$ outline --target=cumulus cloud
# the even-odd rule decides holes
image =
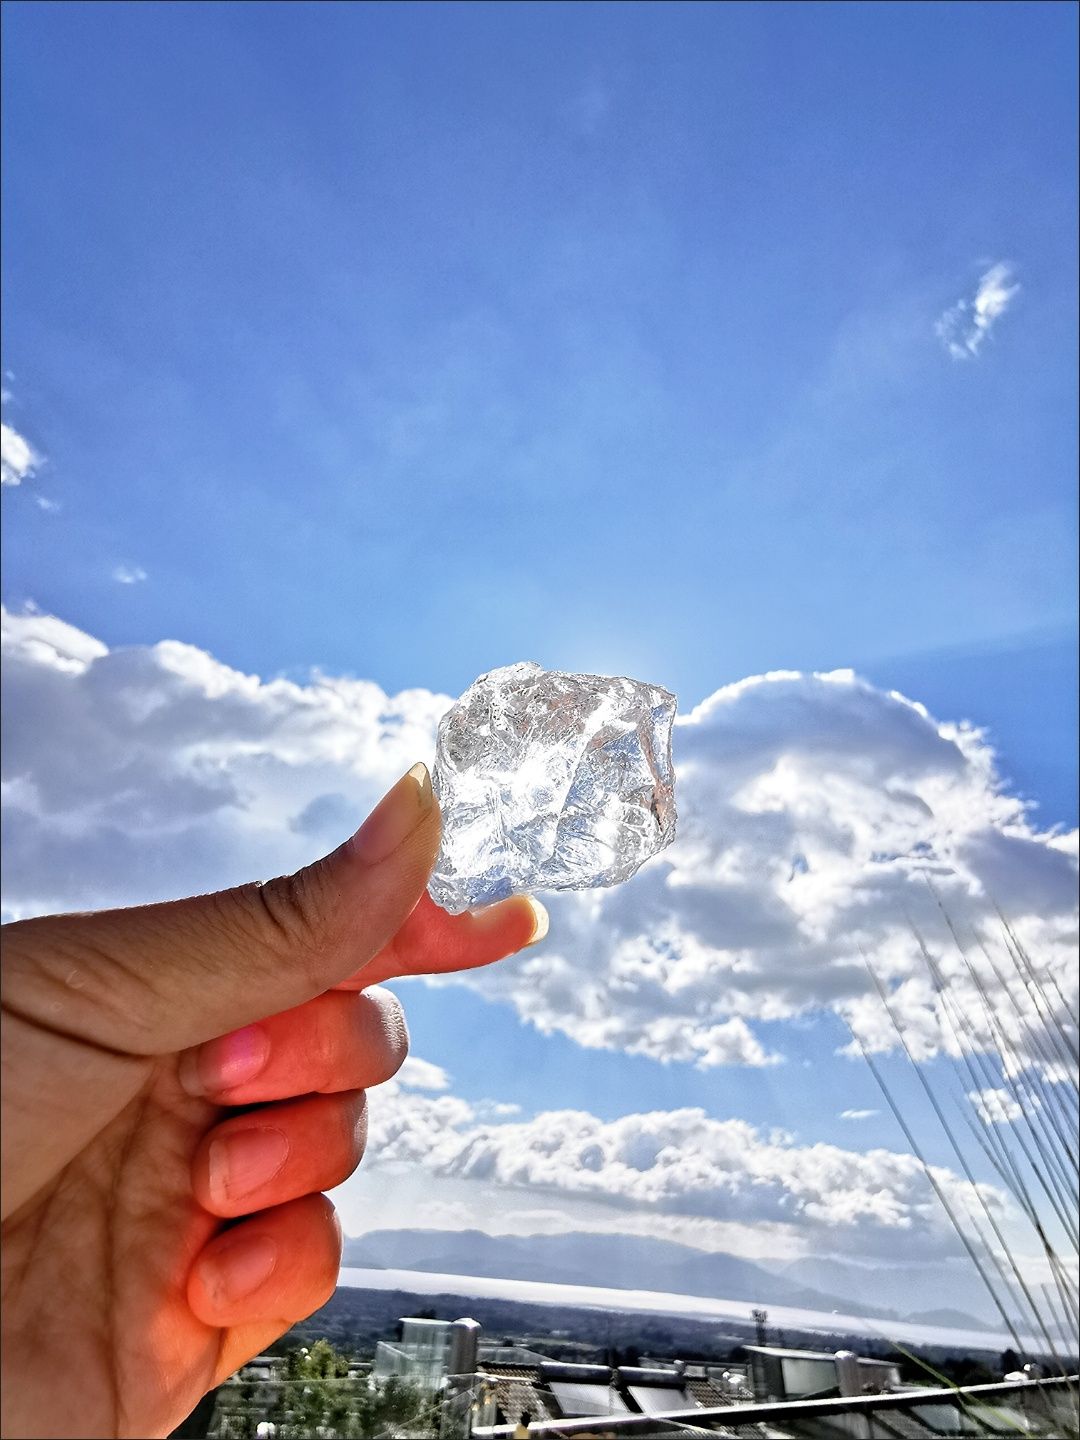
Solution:
[[[115,566],[112,572],[112,579],[121,585],[134,585],[145,581],[148,577],[147,572],[140,566],[121,563]]]
[[[444,1091],[449,1087],[450,1081],[446,1071],[438,1065],[415,1056],[410,1055],[405,1060],[396,1077],[398,1085],[417,1090]]]
[[[893,1003],[915,1055],[928,1057],[951,1040],[911,927],[914,921],[927,936],[968,1014],[978,1014],[969,976],[942,924],[939,900],[966,936],[997,933],[999,904],[1028,936],[1039,963],[1053,967],[1067,993],[1075,996],[1076,877],[1075,838],[1037,833],[1021,803],[1001,791],[987,739],[972,727],[936,723],[923,707],[840,672],[829,675],[773,674],[721,689],[677,723],[674,745],[680,808],[680,839],[629,886],[582,896],[553,897],[551,937],[545,946],[471,982],[512,1002],[544,1030],[560,1030],[585,1043],[711,1066],[732,1061],[761,1064],[766,1057],[751,1025],[755,1020],[785,1020],[818,1008],[830,1008],[855,1025],[872,1050],[895,1046],[893,1027],[868,981],[866,959],[893,989]]]
[[[768,1226],[778,1233],[868,1255],[908,1252],[915,1242],[921,1254],[951,1252],[956,1241],[917,1159],[879,1147],[862,1154],[830,1144],[800,1145],[789,1135],[763,1131],[739,1119],[718,1120],[695,1108],[628,1114],[609,1121],[579,1110],[549,1111],[528,1120],[494,1122],[479,1109],[451,1095],[430,1096],[410,1093],[393,1084],[380,1090],[370,1113],[369,1165],[420,1167],[445,1179],[478,1181],[504,1192],[527,1191],[569,1201],[596,1201],[612,1210],[612,1228],[625,1226],[618,1213],[650,1211],[713,1222]],[[948,1169],[937,1169],[934,1174],[962,1214],[972,1198],[970,1188]],[[986,1200],[1004,1216],[1007,1202],[997,1188],[981,1187]]]
[[[969,943],[997,932],[1000,905],[1069,1000],[1075,995],[1077,836],[1039,832],[1020,801],[1001,790],[987,738],[972,726],[938,723],[922,706],[842,672],[816,676],[783,671],[725,687],[679,718],[674,737],[681,833],[675,843],[628,884],[612,890],[551,897],[552,929],[545,945],[492,969],[455,977],[547,1032],[559,1031],[579,1043],[697,1065],[766,1064],[777,1058],[755,1026],[828,1010],[855,1026],[871,1049],[891,1049],[897,1038],[867,975],[867,961],[886,984],[914,1054],[926,1057],[954,1043],[911,927],[918,924],[967,1013],[979,1015],[970,976],[941,920],[941,904]],[[202,890],[295,868],[341,841],[391,782],[419,757],[429,757],[447,697],[416,689],[391,698],[371,682],[314,675],[305,684],[240,674],[201,650],[174,641],[116,650],[53,617],[24,613],[3,619],[8,698],[3,762],[7,905],[10,914],[129,903]],[[1022,995],[1001,1020],[1023,1054]]]
[[[988,1088],[967,1093],[968,1098],[972,1103],[981,1121],[986,1125],[999,1124],[1008,1124],[1021,1118],[1024,1112],[1021,1106],[1008,1090],[997,1088]],[[1032,1109],[1039,1108],[1040,1103],[1037,1096],[1031,1094],[1027,1100]]]
[[[12,427],[5,423],[0,423],[0,483],[4,486],[19,486],[24,479],[32,477],[36,468],[40,463],[40,458],[26,439]]]
[[[942,314],[935,326],[935,332],[947,351],[955,360],[966,360],[977,356],[996,322],[1005,312],[1021,288],[1019,283],[1013,283],[1013,268],[1005,263],[996,263],[982,275],[973,297],[959,300]]]
[[[420,690],[392,698],[369,682],[315,676],[307,685],[242,675],[201,650],[173,641],[112,651],[91,636],[50,615],[3,614],[3,645],[7,698],[3,752],[4,822],[11,863],[5,870],[5,902],[11,914],[124,904],[268,876],[304,863],[347,836],[383,791],[419,757],[430,753],[435,726],[449,700]]]

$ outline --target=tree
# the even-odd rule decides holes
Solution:
[[[317,1437],[355,1437],[359,1440],[386,1440],[402,1436],[419,1437],[436,1435],[438,1407],[433,1395],[395,1376],[379,1383],[366,1375],[349,1377],[350,1358],[323,1338],[308,1347],[291,1351],[286,1359],[284,1384],[269,1417],[275,1426],[276,1440],[312,1440]]]

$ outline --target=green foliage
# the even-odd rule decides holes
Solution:
[[[429,1394],[396,1377],[378,1383],[365,1375],[349,1379],[349,1358],[323,1338],[306,1349],[291,1351],[286,1362],[286,1380],[270,1417],[276,1425],[276,1440],[311,1440],[312,1436],[355,1437],[372,1440],[376,1437],[425,1436],[436,1434],[437,1410]]]
[[[318,1339],[308,1347],[294,1348],[286,1354],[282,1382],[273,1385],[240,1378],[221,1390],[213,1434],[220,1440],[254,1440],[261,1419],[273,1423],[275,1440],[400,1440],[406,1437],[433,1437],[438,1434],[438,1405],[429,1393],[396,1377],[378,1383],[366,1374],[350,1375],[350,1357],[325,1339]]]

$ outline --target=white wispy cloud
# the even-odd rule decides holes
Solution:
[[[976,357],[997,321],[1005,312],[1022,287],[1013,281],[1013,268],[1004,261],[994,265],[983,274],[972,297],[961,299],[943,313],[935,325],[935,331],[947,351],[955,359],[964,360]]]
[[[60,502],[43,495],[38,494],[33,497],[36,504],[41,510],[47,513],[57,513],[62,508]]]
[[[0,421],[0,484],[7,486],[18,486],[26,479],[32,477],[41,460],[29,442],[17,431],[6,423]]]
[[[131,585],[143,582],[148,578],[146,570],[139,566],[121,563],[115,566],[112,572],[112,579],[121,585]]]
[[[840,1113],[839,1119],[854,1121],[860,1121],[878,1116],[881,1113],[875,1109],[846,1109]]]
[[[545,944],[499,966],[447,980],[509,1004],[526,1022],[581,1044],[703,1067],[773,1061],[755,1026],[823,1011],[842,1016],[874,1050],[895,1047],[896,1036],[867,976],[864,955],[888,987],[913,1054],[925,1058],[954,1044],[910,927],[918,923],[975,1026],[983,1008],[938,909],[938,899],[966,934],[997,934],[999,905],[1074,1005],[1077,836],[1038,831],[1023,803],[1003,791],[987,739],[971,726],[939,723],[921,706],[841,671],[822,676],[782,672],[724,687],[678,720],[674,737],[681,833],[675,843],[629,883],[611,890],[548,897],[552,927]],[[435,727],[450,700],[419,688],[391,698],[370,682],[314,676],[305,684],[240,674],[202,650],[173,641],[115,650],[52,616],[8,613],[3,620],[9,728],[4,753],[7,908],[24,913],[130,903],[205,890],[295,868],[340,841],[402,770],[432,753]],[[1016,999],[998,1016],[1021,1056],[1028,1040]]]

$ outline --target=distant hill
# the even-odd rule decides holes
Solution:
[[[994,1328],[963,1311],[948,1307],[912,1313],[904,1317],[908,1322],[937,1327],[969,1330],[974,1329],[990,1329]]]
[[[815,1288],[825,1288],[845,1294],[860,1313],[872,1313],[862,1307],[885,1298],[895,1310],[916,1323],[934,1323],[924,1317],[929,1314],[950,1312],[955,1318],[948,1324],[962,1324],[963,1328],[1001,1328],[985,1288],[973,1266],[964,1263],[942,1262],[913,1263],[902,1266],[869,1266],[823,1257],[804,1257],[794,1261],[772,1264],[766,1267],[789,1282]]]
[[[638,1236],[581,1232],[521,1237],[490,1235],[482,1231],[380,1230],[346,1241],[343,1263],[348,1266],[405,1270],[648,1290],[799,1307],[827,1313],[839,1311],[881,1318],[897,1318],[897,1311],[870,1305],[803,1283],[798,1277],[773,1273],[752,1262],[724,1253],[709,1253],[670,1241]]]

